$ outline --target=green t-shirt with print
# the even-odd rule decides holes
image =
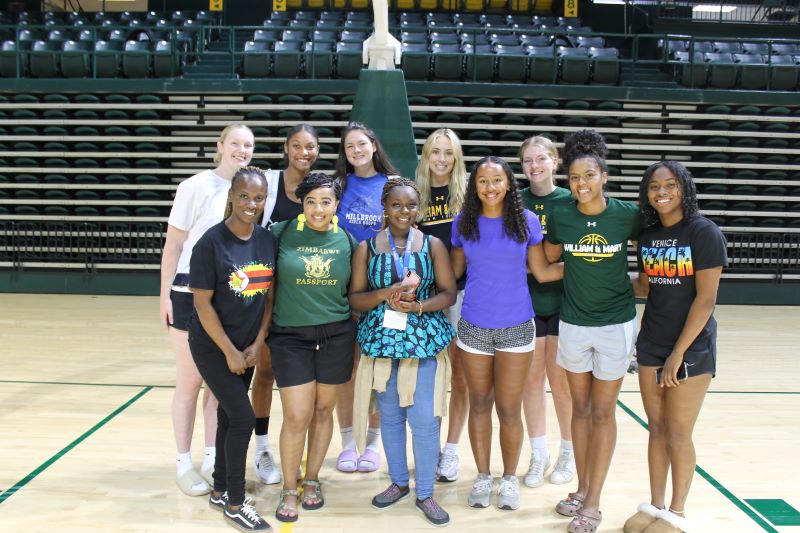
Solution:
[[[574,200],[569,190],[557,186],[554,191],[545,196],[535,196],[528,187],[520,191],[523,205],[538,217],[541,225],[543,235],[547,237],[547,225],[552,209],[556,205],[574,204]],[[542,284],[537,281],[532,274],[527,275],[528,288],[536,315],[548,317],[559,313],[561,306],[563,285],[561,280]]]
[[[348,289],[351,272],[351,257],[355,244],[350,234],[342,228],[322,232],[313,230],[306,224],[302,231],[297,230],[297,220],[276,223],[271,229],[279,245],[276,274],[276,286],[272,322],[281,327],[298,327],[324,324],[341,321],[350,318],[351,314],[348,298]]]
[[[560,319],[568,323],[583,326],[604,326],[628,322],[636,316],[634,295],[628,273],[627,252],[628,241],[637,239],[640,228],[640,211],[635,204],[609,197],[605,211],[596,215],[584,215],[573,205],[560,205],[553,208],[546,238],[551,242],[563,244],[564,274],[564,289]]]

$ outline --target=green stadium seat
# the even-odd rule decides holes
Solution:
[[[60,63],[61,71],[64,77],[73,78],[81,78],[86,77],[90,74],[91,68],[90,53],[92,43],[88,41],[75,41],[69,40],[64,42],[60,58]]]
[[[119,76],[121,62],[123,41],[113,41],[98,40],[95,44],[94,50],[95,74],[97,78],[115,78]]]
[[[54,41],[36,41],[33,44],[29,53],[30,69],[31,76],[39,78],[53,78],[58,77],[59,72],[58,65],[58,58],[60,54],[61,43]]]

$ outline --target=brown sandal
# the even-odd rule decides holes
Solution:
[[[302,508],[308,510],[317,510],[324,506],[324,500],[321,488],[321,483],[317,480],[302,480],[303,491]],[[312,500],[318,500],[314,503],[308,503]],[[314,487],[311,491],[306,487]]]
[[[295,489],[283,489],[280,493],[278,506],[275,513],[275,518],[282,522],[297,522],[299,514],[297,513],[296,502],[294,507],[286,504],[285,499],[288,496],[293,496],[296,498],[300,498],[300,493]],[[280,514],[286,511],[293,512],[295,515]]]

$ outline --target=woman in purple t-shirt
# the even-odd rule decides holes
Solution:
[[[491,444],[491,411],[494,403],[500,422],[500,441],[504,470],[498,491],[497,508],[510,510],[519,508],[519,483],[515,474],[520,454],[523,431],[521,416],[522,393],[532,358],[535,342],[534,311],[527,288],[527,272],[531,270],[540,282],[559,280],[563,273],[563,264],[548,264],[543,251],[541,226],[536,215],[524,209],[512,170],[504,160],[490,156],[477,161],[470,175],[462,211],[454,220],[452,236],[452,263],[457,278],[467,271],[467,280],[457,341],[469,389],[469,433],[478,473],[467,502],[472,507],[489,507],[493,485],[489,464]]]

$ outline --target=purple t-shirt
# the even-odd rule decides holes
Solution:
[[[463,248],[466,260],[467,280],[461,313],[464,320],[479,327],[495,329],[516,326],[532,319],[534,312],[527,286],[527,247],[539,244],[543,237],[538,217],[527,209],[523,211],[527,222],[529,237],[527,243],[519,243],[508,237],[503,230],[503,218],[478,217],[480,237],[478,241],[465,240],[458,232],[458,226],[461,215],[457,215],[454,220],[451,241],[452,247]]]

